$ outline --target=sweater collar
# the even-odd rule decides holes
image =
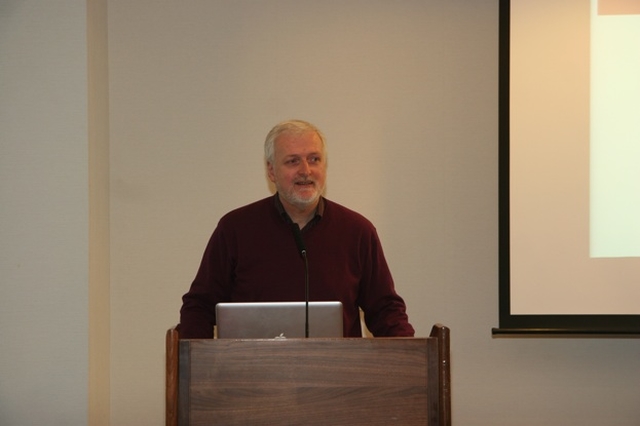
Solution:
[[[325,205],[325,200],[323,196],[320,196],[319,201],[314,217],[305,227],[305,229],[314,224],[321,219],[324,213]],[[273,196],[275,207],[283,219],[288,223],[293,223],[292,220],[287,213],[281,201],[277,192]]]

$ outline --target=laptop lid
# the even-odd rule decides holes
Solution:
[[[244,303],[217,303],[216,308],[217,336],[221,338],[300,338],[305,338],[305,302],[248,302]],[[309,303],[309,337],[343,337],[343,308],[341,302],[333,301],[322,302],[314,301]]]

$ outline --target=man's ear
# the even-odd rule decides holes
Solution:
[[[267,162],[267,174],[269,178],[270,181],[275,183],[275,177],[273,165],[271,162]]]

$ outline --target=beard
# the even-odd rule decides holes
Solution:
[[[313,182],[312,188],[305,188],[302,192],[296,189],[297,185],[295,184],[286,190],[279,185],[275,185],[279,194],[289,203],[300,208],[306,208],[317,203],[324,190],[324,187],[319,188],[316,182]]]

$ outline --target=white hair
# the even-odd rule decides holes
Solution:
[[[281,135],[285,133],[301,134],[310,131],[315,132],[319,137],[322,143],[323,155],[326,157],[325,139],[323,134],[317,127],[310,123],[302,120],[288,120],[280,123],[273,127],[266,137],[264,147],[265,162],[268,164],[273,163],[275,147],[274,147],[276,139]]]

